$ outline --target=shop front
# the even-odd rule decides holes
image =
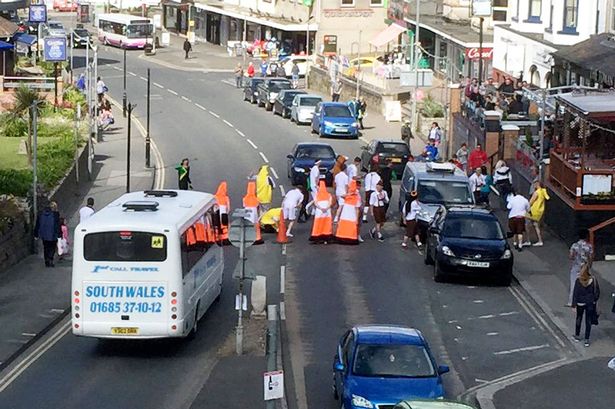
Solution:
[[[190,14],[190,8],[191,4],[186,0],[171,0],[162,3],[162,14],[163,26],[168,30],[180,34],[187,34],[189,26]]]

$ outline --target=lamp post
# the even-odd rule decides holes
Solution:
[[[128,114],[127,129],[127,150],[126,173],[126,193],[130,193],[130,172],[131,150],[131,117],[133,109],[137,106],[134,104],[128,103],[127,110]]]
[[[150,168],[150,155],[151,157],[150,151],[151,147],[150,130],[150,85],[151,83],[150,70],[148,67],[147,72],[147,94],[146,117],[146,127],[145,150],[145,157],[146,165],[145,163],[146,168]]]
[[[126,90],[127,74],[126,53],[126,48],[124,48],[123,51],[123,116],[126,117],[127,115],[127,94]]]
[[[479,87],[482,83],[483,79],[483,35],[484,17],[480,17],[479,32],[479,58],[478,65],[479,63],[478,70],[478,83]]]
[[[419,86],[419,75],[418,71],[420,52],[420,22],[419,24],[420,16],[420,0],[416,0],[416,17],[415,26],[416,30],[414,41],[415,39],[415,47],[414,62],[413,66],[415,77],[415,81],[413,93],[412,97],[411,112],[411,121],[415,128],[419,124],[415,120],[417,112],[417,98]]]

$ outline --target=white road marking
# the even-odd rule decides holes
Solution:
[[[140,79],[144,81],[147,81],[147,78],[142,76],[139,76]]]
[[[153,81],[153,85],[159,88],[164,89],[164,86],[158,83],[154,82]]]
[[[182,101],[183,100],[191,103],[192,101],[188,98],[184,96],[181,96]]]
[[[60,314],[58,313],[62,313],[66,310],[55,308],[53,308],[49,310],[50,312]]]
[[[519,314],[519,312],[517,311],[510,311],[512,312],[508,312],[497,314],[500,316],[507,316]]]
[[[136,77],[138,75],[132,72],[128,72],[129,75]]]
[[[485,335],[490,336],[495,336],[500,334],[497,332],[490,332]]]
[[[490,315],[483,315],[478,317],[478,319],[485,319],[494,318],[497,316],[493,314],[488,314]]]
[[[263,152],[259,152],[259,154],[265,163],[269,163],[269,161],[266,156],[265,156]]]
[[[285,281],[286,267],[285,265],[281,265],[280,268],[280,294],[284,294],[285,292]]]
[[[281,300],[279,308],[280,310],[280,319],[282,320],[286,320],[286,316],[285,303],[286,302],[282,301]]]
[[[484,303],[484,301],[482,300],[473,300],[473,303]]]
[[[270,167],[270,170],[273,175],[276,179],[279,179],[279,177],[277,173],[273,167]]]
[[[194,105],[202,110],[206,111],[207,109],[203,106],[198,103],[194,103],[196,104]]]
[[[551,345],[547,344],[543,344],[541,345],[531,346],[513,349],[509,350],[495,352],[492,354],[497,355],[506,355],[515,353],[520,352],[532,351],[549,347]]]
[[[279,185],[279,186],[282,196],[285,196],[286,194],[286,192],[283,185]]]
[[[240,136],[245,137],[245,134],[239,130],[237,128],[236,131]]]
[[[212,111],[208,111],[211,115],[217,118],[220,118],[220,116],[216,113]]]
[[[480,383],[485,383],[489,382],[489,381],[477,378],[475,378],[475,382]]]
[[[459,321],[457,320],[449,320],[448,323],[451,324],[456,323]]]
[[[36,333],[25,333],[25,332],[21,334],[22,336],[33,337],[37,335]]]
[[[122,71],[122,68],[115,66],[112,67],[112,68],[118,71]]]
[[[457,325],[456,324],[456,329],[459,330],[463,329],[462,328],[461,326]]]
[[[258,148],[250,139],[246,139],[246,142],[250,144],[254,149],[258,149]]]
[[[172,94],[177,96],[179,94],[175,91],[170,89],[167,89],[168,92]]]
[[[286,244],[283,244],[282,247],[282,255],[286,255]]]
[[[228,126],[232,128],[234,128],[234,125],[228,121],[224,119],[223,122]]]

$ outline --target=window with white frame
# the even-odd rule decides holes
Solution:
[[[576,32],[578,13],[578,0],[564,0],[564,9],[563,32]]]
[[[529,7],[528,20],[533,21],[531,20],[536,20],[536,21],[540,20],[541,14],[542,4],[542,0],[529,0]]]

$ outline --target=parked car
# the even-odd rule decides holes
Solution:
[[[273,106],[272,110],[274,115],[278,114],[285,118],[289,117],[290,115],[293,99],[298,95],[307,93],[305,91],[292,89],[288,89],[286,90],[281,90],[275,100]]]
[[[433,276],[435,281],[440,282],[448,275],[471,275],[494,280],[504,285],[509,285],[512,278],[513,255],[505,234],[497,218],[489,209],[470,207],[452,207],[448,209],[443,207],[437,212],[428,230],[424,258],[425,264],[434,264]]]
[[[92,47],[92,37],[88,31],[84,28],[75,28],[71,33],[69,40],[70,44],[73,48],[82,47],[87,47],[88,42]]]
[[[444,365],[438,366],[431,352],[427,341],[417,329],[386,325],[366,325],[351,328],[340,339],[333,363],[333,383],[334,399],[341,399],[341,407],[346,409],[365,408],[392,408],[400,401],[414,398],[441,399],[445,395],[441,375],[449,371],[449,367]]]
[[[393,409],[476,409],[476,408],[465,403],[453,401],[445,400],[424,400],[408,400],[400,402],[396,405],[395,405]]]
[[[249,101],[253,104],[257,103],[258,89],[258,85],[264,81],[264,78],[260,77],[255,77],[248,79],[247,84],[244,88],[244,92],[243,97],[244,101]]]
[[[401,212],[408,194],[416,190],[422,208],[417,215],[418,229],[423,237],[437,210],[442,206],[474,205],[474,197],[471,191],[468,176],[454,164],[448,163],[420,162],[408,162],[403,172],[399,195],[399,208]],[[401,214],[401,224],[405,223]]]
[[[311,122],[312,132],[319,134],[320,137],[329,136],[343,136],[358,139],[359,134],[358,129],[359,124],[347,104],[339,102],[321,102],[316,107]]]
[[[292,103],[291,109],[290,120],[296,122],[297,125],[310,123],[316,107],[318,103],[322,102],[322,97],[317,95],[307,94],[297,95]]]
[[[56,37],[67,37],[66,31],[62,22],[58,21],[51,21],[51,20],[46,23],[41,24],[41,37],[49,37],[47,36]]]
[[[284,78],[279,78],[271,78],[265,79],[262,83],[258,84],[257,89],[258,94],[257,97],[257,103],[259,107],[264,106],[267,111],[271,110],[274,102],[278,94],[281,90],[288,89],[292,89],[292,84],[288,79]]]
[[[351,76],[360,68],[362,70],[371,71],[374,66],[379,63],[384,64],[384,59],[382,56],[378,57],[373,57],[363,56],[363,57],[351,59],[348,63],[348,67],[344,67],[343,74]]]
[[[320,179],[324,179],[327,185],[332,185],[333,178],[332,171],[335,161],[336,156],[334,150],[329,144],[316,142],[305,142],[296,144],[289,155],[287,155],[288,162],[287,167],[287,175],[293,185],[301,184],[317,160],[322,161],[319,167],[320,171]]]
[[[377,170],[387,166],[387,160],[392,163],[394,171],[400,179],[411,154],[407,143],[402,142],[377,140],[373,140],[367,145],[362,146],[361,163],[364,171],[371,169]]]

